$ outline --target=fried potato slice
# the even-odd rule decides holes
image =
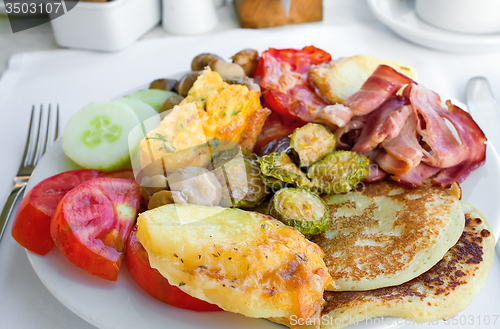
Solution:
[[[296,230],[283,224],[269,216],[237,209],[232,209],[194,205],[166,205],[141,214],[138,219],[138,232],[137,237],[148,253],[151,266],[156,269],[173,284],[192,296],[218,305],[225,310],[240,313],[250,317],[279,319],[285,323],[294,317],[318,318],[323,306],[323,291],[332,280],[322,259],[323,253],[319,247],[306,239]]]

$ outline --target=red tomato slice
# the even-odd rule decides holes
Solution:
[[[326,52],[313,46],[307,46],[300,50],[294,49],[276,49],[272,48],[262,53],[259,63],[254,76],[258,79],[260,78],[260,84],[266,106],[286,117],[291,119],[311,122],[315,111],[327,105],[328,105],[321,97],[317,95],[307,79],[308,73],[312,65],[316,65],[331,60],[331,56]]]
[[[55,244],[72,263],[93,275],[113,281],[117,280],[119,270],[124,254],[126,240],[135,221],[140,202],[139,185],[134,181],[117,178],[96,178],[80,185],[67,193],[58,205],[50,223],[50,231]]]
[[[75,187],[86,181],[97,177],[101,172],[97,170],[80,169],[64,172],[46,179],[42,181],[30,190],[19,206],[12,226],[11,233],[14,239],[23,247],[37,254],[44,255],[48,253],[54,245],[50,232],[50,220],[60,200],[71,190]]]
[[[167,279],[162,276],[159,271],[150,267],[148,255],[145,249],[136,237],[137,225],[132,230],[128,239],[125,257],[126,264],[129,272],[134,281],[146,292],[153,297],[165,303],[179,308],[192,310],[201,312],[218,311],[223,311],[217,305],[211,304],[193,297],[187,294],[177,287],[169,284]]]
[[[121,178],[125,179],[134,180],[135,182],[135,178],[134,173],[132,169],[123,169],[114,171],[108,172],[104,172],[99,175],[99,177],[114,178]]]

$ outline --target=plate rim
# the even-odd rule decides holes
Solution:
[[[380,22],[387,26],[396,33],[402,36],[406,39],[412,42],[422,44],[416,40],[408,39],[407,36],[401,33],[403,30],[408,34],[427,41],[438,42],[456,47],[461,46],[465,47],[469,46],[496,47],[500,47],[500,33],[494,34],[463,34],[445,30],[433,26],[420,19],[415,12],[414,6],[410,9],[410,14],[414,15],[419,22],[432,28],[433,30],[420,29],[395,18],[386,11],[381,4],[386,2],[390,6],[397,4],[401,5],[401,0],[366,0],[372,12]],[[425,46],[437,49],[446,49],[446,47],[435,47],[425,43]],[[480,52],[492,52],[484,50]]]

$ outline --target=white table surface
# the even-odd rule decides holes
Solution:
[[[69,328],[94,328],[71,312],[51,295],[38,278],[31,267],[24,250],[10,237],[10,224],[0,244],[0,328],[52,328],[56,329]],[[4,108],[0,106],[0,152],[4,157],[0,164],[0,205],[6,199],[12,185],[12,178],[17,170],[22,154],[26,129],[28,121],[26,105],[49,100],[45,99],[33,99],[28,92],[19,103],[24,105],[23,109]],[[0,75],[7,69],[10,56],[17,53],[57,49],[49,23],[20,33],[12,34],[6,16],[0,15]],[[397,36],[377,22],[369,10],[364,0],[324,0],[324,22],[308,24],[306,26],[336,26],[369,25],[382,33],[386,33],[388,38],[402,44],[407,41],[397,40]],[[499,258],[497,254],[486,288],[463,314],[467,316],[492,316],[500,313],[500,307],[493,305],[500,301],[500,296],[495,300],[491,300],[491,289],[500,294],[498,282],[500,273]],[[431,74],[431,70],[440,70],[448,57],[455,63],[477,58],[498,68],[500,54],[475,57],[467,55],[448,55],[428,50],[422,52],[440,59],[435,63],[429,63],[428,71],[423,71],[422,78]],[[428,81],[427,85],[453,96],[463,102],[464,77],[458,75],[451,81]],[[220,22],[215,31],[225,31],[238,28],[238,22],[233,9],[230,5],[218,9]],[[452,325],[441,322],[406,326],[405,328],[420,328],[425,325],[434,328],[500,328],[500,320],[493,326],[478,325],[478,320],[472,325]],[[158,27],[147,34],[143,39],[158,39],[171,37]],[[497,82],[494,93],[499,94],[500,78],[496,75],[487,77]],[[10,87],[2,84],[0,79],[0,93],[8,96]],[[301,27],[281,27],[270,30],[274,32],[296,29]],[[484,66],[477,73],[484,75],[489,75]],[[408,55],[416,46],[408,43]],[[13,119],[18,119],[11,125],[4,123]],[[63,123],[69,116],[62,113]],[[183,38],[177,38],[175,42],[182,43]],[[32,90],[33,86],[27,86],[27,90]],[[0,97],[0,105],[5,104]],[[47,53],[47,58],[54,55]],[[51,86],[44,86],[48,91]],[[16,58],[22,59],[24,55]]]

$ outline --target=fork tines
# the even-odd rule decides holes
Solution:
[[[35,166],[41,157],[52,145],[59,133],[59,105],[57,105],[55,111],[49,103],[48,108],[48,115],[44,115],[45,110],[42,104],[39,111],[35,111],[35,106],[32,107],[30,124],[28,134],[27,144],[26,145],[23,166]]]

